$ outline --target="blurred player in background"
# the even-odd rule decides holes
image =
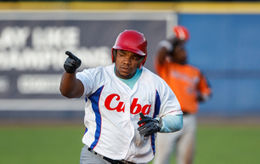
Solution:
[[[165,133],[179,131],[182,127],[182,112],[178,101],[175,95],[165,81],[144,67],[143,66],[146,60],[147,54],[147,42],[143,34],[134,30],[126,30],[119,34],[115,43],[112,49],[112,58],[113,64],[108,66],[85,69],[81,72],[76,73],[76,69],[80,66],[81,62],[76,56],[67,51],[68,57],[64,64],[65,71],[61,81],[60,90],[63,95],[69,98],[84,97],[86,102],[85,109],[85,117],[84,121],[86,130],[82,140],[85,145],[81,150],[80,164],[119,164],[142,163],[147,163],[153,159],[155,151],[155,136],[156,132]]]
[[[174,36],[166,40],[161,41],[159,44],[159,48],[157,53],[155,65],[157,73],[167,82],[176,95],[180,103],[183,114],[183,129],[175,133],[169,134],[158,134],[156,142],[156,153],[154,161],[154,164],[169,164],[170,157],[173,150],[175,149],[176,153],[177,164],[189,164],[193,163],[194,151],[195,149],[196,125],[197,127],[196,114],[198,111],[198,106],[199,102],[206,101],[209,97],[211,93],[211,90],[204,75],[203,75],[199,69],[187,63],[187,56],[186,51],[184,46],[186,42],[189,38],[189,32],[185,27],[181,26],[176,26],[173,28]]]

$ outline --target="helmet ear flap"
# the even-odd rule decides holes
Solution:
[[[116,49],[112,49],[112,63],[114,63],[116,58]]]
[[[145,64],[147,56],[144,56],[144,58],[139,67],[140,68]]]

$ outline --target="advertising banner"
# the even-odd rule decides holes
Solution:
[[[167,12],[74,12],[70,11],[50,12],[37,12],[1,12],[0,17],[0,110],[4,111],[13,110],[82,110],[83,106],[84,100],[80,99],[74,100],[68,100],[60,95],[59,85],[62,74],[64,70],[63,66],[66,56],[64,52],[68,50],[72,52],[82,60],[82,64],[79,70],[92,67],[111,64],[111,49],[118,34],[126,29],[134,29],[144,33],[148,42],[148,58],[145,66],[153,71],[154,56],[158,42],[171,34],[171,28],[177,21],[175,13]]]

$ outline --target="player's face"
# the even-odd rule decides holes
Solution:
[[[139,68],[144,57],[141,57],[140,55],[127,51],[121,50],[117,50],[116,52],[116,56],[115,61],[116,71],[115,71],[117,76],[124,79],[128,79],[132,77],[133,77],[136,72],[137,68]]]

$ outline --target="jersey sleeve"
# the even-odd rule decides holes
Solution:
[[[169,71],[168,69],[169,65],[169,61],[167,60],[166,59],[163,65],[159,64],[159,63],[156,59],[155,63],[154,67],[155,65],[155,70],[157,74],[161,77],[165,79],[167,79],[167,78]]]
[[[176,115],[183,114],[181,110],[180,104],[175,94],[174,93],[166,83],[165,81],[161,80],[161,86],[159,90],[159,94],[161,102],[160,110],[159,115],[159,117],[162,117],[166,115]]]
[[[155,62],[155,70],[158,75],[162,76],[162,75],[165,71],[164,72],[164,67],[162,65],[161,66],[157,60]]]
[[[76,74],[76,78],[80,80],[82,83],[84,87],[84,95],[88,95],[89,94],[94,90],[95,86],[96,82],[97,84],[96,78],[97,74],[97,70],[93,68],[89,69],[85,69],[81,72],[79,72]]]

